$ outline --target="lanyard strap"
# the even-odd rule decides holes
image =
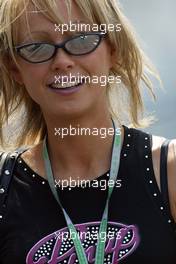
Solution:
[[[109,202],[112,192],[114,188],[115,182],[118,174],[120,162],[121,140],[121,135],[120,130],[117,131],[114,121],[112,119],[114,130],[114,134],[112,154],[111,160],[110,177],[109,179],[114,183],[113,186],[108,186],[108,194],[105,207],[100,225],[97,245],[95,259],[95,264],[103,264],[104,262],[105,246],[106,240],[102,238],[101,234],[103,233],[107,233],[108,213],[109,206]],[[48,181],[52,192],[54,196],[61,208],[63,212],[70,233],[74,233],[74,237],[73,241],[79,262],[81,264],[88,264],[88,263],[84,249],[78,236],[78,233],[69,216],[63,207],[61,203],[56,189],[50,161],[47,148],[47,136],[45,136],[43,143],[43,157],[45,166],[45,170]]]

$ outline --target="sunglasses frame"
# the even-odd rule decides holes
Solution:
[[[22,45],[15,46],[14,48],[17,54],[22,58],[28,62],[36,64],[37,63],[42,63],[51,60],[56,54],[58,50],[58,49],[62,48],[67,54],[75,56],[79,56],[86,55],[94,51],[100,44],[103,38],[104,36],[105,38],[106,33],[102,32],[85,32],[87,33],[82,33],[79,35],[74,36],[58,44],[53,44],[45,42],[38,42],[30,43]],[[86,36],[89,35],[95,35],[99,36],[99,40],[97,44],[91,51],[81,54],[74,54],[67,50],[67,49],[65,46],[68,42],[77,38],[81,36]],[[47,59],[37,62],[33,62],[24,57],[20,52],[21,49],[25,47],[27,47],[35,44],[47,44],[54,47],[53,54]]]

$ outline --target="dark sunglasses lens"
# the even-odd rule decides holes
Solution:
[[[92,51],[98,47],[100,41],[100,37],[97,33],[97,35],[89,34],[91,35],[82,35],[68,41],[65,46],[66,50],[70,53],[74,55],[82,55],[88,53]]]
[[[39,44],[35,43],[24,47],[20,49],[20,55],[24,58],[31,62],[37,63],[38,62],[44,61],[48,59],[53,55],[54,51],[54,47],[52,45],[46,44]]]

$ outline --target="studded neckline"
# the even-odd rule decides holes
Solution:
[[[120,164],[120,168],[123,162],[123,167],[128,166],[127,160],[128,161],[130,160],[128,159],[133,159],[133,151],[131,156],[130,152],[136,148],[135,142],[135,138],[139,136],[140,138],[141,136],[140,143],[140,148],[135,150],[136,151],[140,152],[143,156],[143,157],[140,162],[141,162],[141,166],[144,174],[144,182],[146,186],[147,190],[147,192],[151,195],[153,202],[157,204],[158,209],[160,212],[164,217],[167,223],[172,226],[174,222],[172,215],[168,212],[167,208],[163,202],[162,195],[157,184],[155,177],[154,170],[152,164],[152,152],[151,148],[152,142],[152,135],[148,135],[150,134],[144,132],[140,134],[138,130],[124,126],[124,138],[122,147],[121,151]],[[32,180],[34,180],[34,179],[39,183],[43,185],[48,185],[48,181],[41,176],[36,173],[27,165],[23,159],[19,156],[18,160],[18,164],[22,164],[19,166],[20,172],[24,171],[30,175]],[[99,179],[106,176],[106,174],[105,174],[98,177]]]
[[[48,180],[44,178],[40,175],[34,171],[32,169],[20,156],[17,160],[18,164],[20,164],[19,170],[20,168],[20,172],[26,172],[26,174],[27,174],[32,178],[36,180],[40,183],[44,185],[45,184],[47,183],[48,185]],[[94,180],[98,180],[98,181],[105,177],[109,177],[109,172],[110,172],[109,170],[103,174],[99,176],[94,179],[90,180],[90,182]]]
[[[42,185],[48,184],[48,180],[44,178],[36,172],[27,164],[23,158],[21,158],[21,155],[20,155],[17,160],[18,164],[20,165],[19,168],[21,174],[22,170],[24,172],[33,179],[39,183],[44,184]],[[132,147],[133,147],[131,143],[132,141],[133,135],[134,134],[130,133],[130,128],[123,126],[124,128],[124,137],[121,152],[120,164],[121,163],[123,158],[127,159]],[[95,178],[94,180],[100,180],[106,176],[109,177],[110,170],[109,170],[105,173]],[[90,180],[93,181],[93,180],[94,179]]]

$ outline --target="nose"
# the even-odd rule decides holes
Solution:
[[[59,48],[56,53],[54,57],[52,58],[51,63],[51,68],[53,71],[58,70],[63,71],[67,71],[73,68],[75,64],[73,57],[67,53],[61,48]]]

